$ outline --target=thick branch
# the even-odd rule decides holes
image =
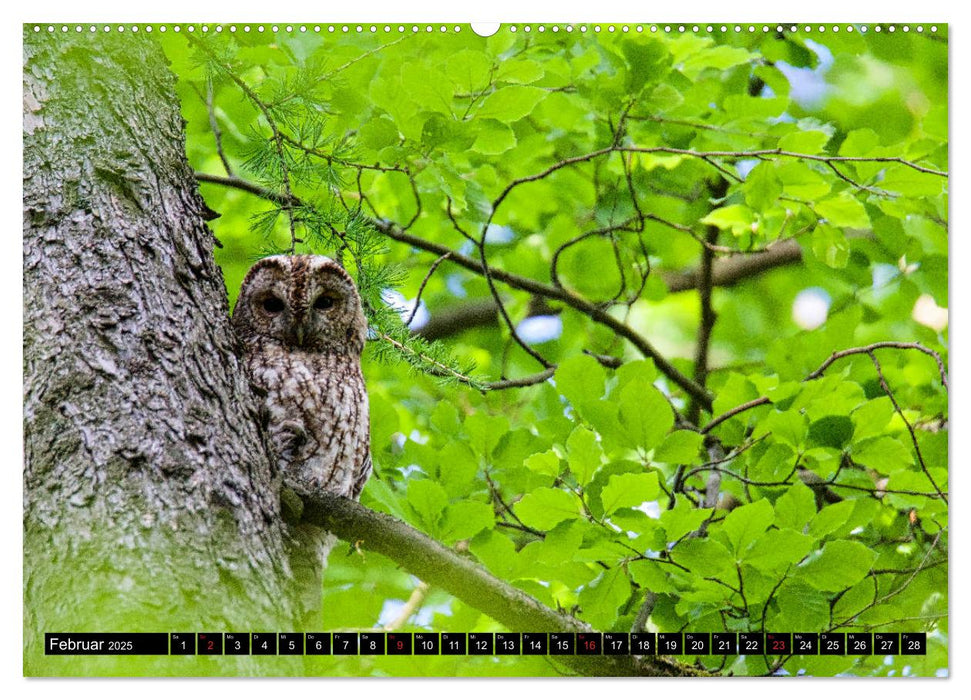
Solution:
[[[712,286],[731,286],[739,282],[778,267],[801,262],[802,252],[798,243],[792,239],[786,239],[775,244],[763,252],[748,254],[741,253],[737,255],[715,260],[712,267],[711,278]],[[664,275],[664,280],[670,292],[681,292],[698,288],[702,270],[696,269],[681,273],[669,273]]]
[[[514,631],[543,632],[574,632],[593,631],[590,626],[572,617],[549,608],[520,590],[492,576],[480,566],[406,524],[388,515],[372,511],[354,501],[329,494],[322,494],[305,501],[303,516],[304,521],[327,529],[342,539],[388,557],[427,583],[441,588]],[[664,658],[641,658],[630,656],[563,656],[562,660],[580,673],[587,675],[626,676],[686,676],[703,675],[698,670],[685,667]]]
[[[490,298],[467,302],[439,310],[433,313],[425,324],[414,330],[414,334],[431,341],[446,338],[476,327],[493,326],[498,323],[498,309],[494,300]]]

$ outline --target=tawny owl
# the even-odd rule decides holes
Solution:
[[[233,315],[233,323],[245,349],[245,359],[256,387],[260,390],[268,417],[268,432],[285,483],[303,496],[325,491],[357,499],[371,471],[368,400],[360,364],[367,328],[358,292],[352,278],[331,258],[312,255],[277,255],[259,260],[245,276]]]

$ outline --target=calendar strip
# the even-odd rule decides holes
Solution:
[[[396,656],[470,655],[474,656],[619,655],[705,656],[750,655],[780,656],[799,655],[927,655],[927,634],[922,632],[834,632],[816,633],[708,632],[638,633],[616,632],[462,632],[245,632],[97,633],[46,633],[44,652],[48,655],[241,655],[264,656],[306,655],[341,656]]]

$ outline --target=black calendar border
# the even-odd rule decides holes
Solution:
[[[497,657],[548,655],[721,656],[763,655],[768,656],[840,656],[927,655],[927,632],[693,632],[598,632],[594,631],[520,632],[451,632],[370,630],[353,632],[245,632],[45,633],[45,656],[106,655],[228,656],[233,655],[273,656],[293,655],[312,656],[396,656],[479,655]]]

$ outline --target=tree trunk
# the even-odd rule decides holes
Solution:
[[[297,628],[280,515],[278,476],[268,456],[254,398],[237,357],[222,276],[212,257],[213,236],[204,223],[208,213],[185,157],[183,125],[171,75],[159,47],[146,34],[35,34],[27,28],[24,51],[24,541],[25,674],[280,673],[298,662],[282,656],[272,664],[250,664],[249,657],[199,657],[192,667],[141,657],[44,657],[43,632],[74,631],[281,631]]]

